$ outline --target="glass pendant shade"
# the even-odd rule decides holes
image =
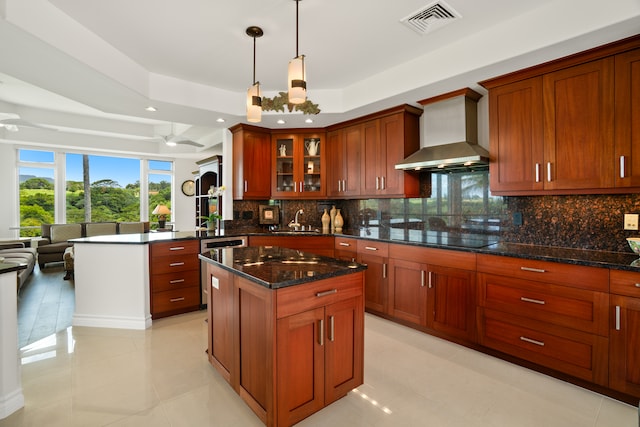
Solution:
[[[304,61],[304,55],[300,55],[290,60],[288,67],[288,101],[292,104],[300,104],[306,102],[306,73]]]
[[[249,88],[247,92],[247,122],[261,122],[261,113],[262,109],[261,105],[260,88],[260,84],[261,83],[257,82]]]

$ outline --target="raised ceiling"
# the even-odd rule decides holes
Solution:
[[[0,140],[16,143],[52,144],[89,149],[185,155],[207,150],[221,141],[221,129],[244,121],[244,95],[252,80],[252,41],[244,32],[250,24],[262,27],[265,35],[257,41],[256,75],[268,97],[286,89],[286,62],[295,55],[295,2],[291,0],[244,0],[240,1],[190,0],[3,0],[0,9],[0,113],[17,113],[25,120],[59,129],[55,131],[23,128],[18,132],[0,131]],[[420,35],[400,21],[433,3],[427,0],[301,0],[300,5],[299,51],[307,56],[309,98],[323,110],[307,125],[301,113],[264,113],[262,126],[277,128],[276,119],[284,119],[287,127],[324,126],[402,103],[414,104],[422,99],[467,86],[477,89],[477,81],[635,34],[640,26],[640,3],[636,0],[618,0],[615,8],[602,8],[602,3],[590,0],[543,0],[530,2],[507,0],[449,0],[437,2],[459,14],[451,22]],[[172,122],[185,137],[205,143],[204,150],[184,145],[169,150],[152,137],[170,132]],[[148,104],[158,108],[154,114],[144,110]]]

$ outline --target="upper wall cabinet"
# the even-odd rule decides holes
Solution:
[[[272,134],[272,154],[273,158],[272,175],[272,188],[271,192],[272,198],[280,199],[297,198],[305,198],[316,199],[326,196],[325,173],[325,135],[322,131],[317,133],[292,134],[288,133],[284,134],[276,133]]]
[[[394,169],[394,165],[419,149],[419,120],[422,110],[408,105],[401,106],[332,127],[328,134],[328,157],[330,165],[328,176],[328,196],[350,198],[355,197],[368,198],[415,197],[419,195],[419,175]]]
[[[631,83],[638,80],[640,37],[635,37],[600,48],[480,83],[489,89],[490,162],[491,191],[496,195],[616,193],[628,191],[629,187],[640,187],[640,155],[633,151],[633,121],[631,117],[632,105],[639,105],[640,90]]]
[[[268,129],[240,124],[229,129],[233,135],[233,200],[263,200],[271,198],[271,137]]]

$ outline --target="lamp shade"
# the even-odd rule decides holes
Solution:
[[[248,89],[247,94],[247,122],[261,122],[261,114],[262,110],[260,92],[260,84],[261,83],[257,82]]]
[[[165,205],[157,205],[153,211],[152,210],[152,214],[157,215],[170,215],[171,213],[170,209]]]
[[[304,61],[304,55],[300,55],[290,60],[288,67],[288,101],[292,104],[300,104],[306,102],[306,73]]]

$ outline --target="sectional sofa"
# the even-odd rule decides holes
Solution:
[[[25,247],[25,244],[21,242],[8,242],[6,243],[0,243],[0,258],[4,258],[3,262],[12,263],[25,264],[26,268],[18,271],[18,279],[17,288],[18,292],[34,269],[37,257],[36,249],[28,247]]]
[[[37,249],[39,266],[42,270],[47,263],[58,262],[63,262],[65,250],[73,245],[68,241],[71,239],[96,236],[101,235],[120,234],[143,233],[149,232],[149,221],[145,222],[94,222],[70,224],[41,224],[41,231],[42,240],[39,241]]]

